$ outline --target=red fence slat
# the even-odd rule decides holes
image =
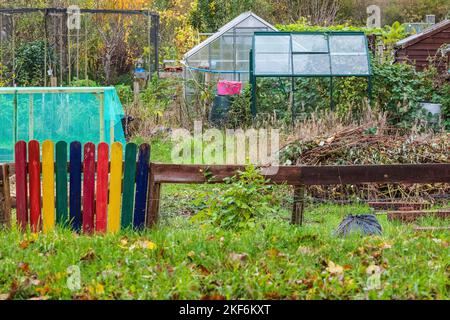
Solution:
[[[30,206],[30,224],[32,232],[39,232],[41,225],[41,192],[40,169],[40,153],[39,142],[35,140],[31,140],[28,145],[29,161],[28,160],[29,182]]]
[[[97,176],[97,189],[96,212],[96,232],[103,233],[107,232],[107,213],[108,185],[109,158],[109,148],[108,144],[104,143],[100,143],[98,146],[98,153]]]
[[[27,147],[25,141],[18,141],[15,146],[15,164],[16,186],[16,215],[18,224],[22,231],[25,231],[27,226],[28,220],[27,189]]]
[[[94,230],[94,215],[95,193],[95,145],[92,143],[86,143],[84,147],[84,151],[83,172],[84,176],[83,183],[83,217],[82,215],[83,223],[83,232],[87,234],[92,234]]]

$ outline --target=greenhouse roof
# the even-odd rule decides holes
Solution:
[[[371,75],[369,52],[366,36],[361,32],[255,32],[253,43],[253,60],[252,67],[253,75],[259,77],[321,77],[344,76],[363,76],[367,77]]]
[[[243,13],[223,26],[215,33],[199,44],[191,49],[184,55],[184,59],[186,59],[194,54],[203,48],[207,46],[215,40],[222,36],[224,34],[240,24],[250,17],[252,17],[258,20],[263,24],[274,31],[278,31],[275,27],[263,19],[252,12],[248,11]]]

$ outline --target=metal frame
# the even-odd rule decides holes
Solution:
[[[155,71],[159,77],[159,37],[160,17],[158,13],[145,10],[132,10],[86,9],[80,9],[80,13],[93,14],[111,14],[134,15],[143,15],[148,17],[152,20],[149,26],[149,36],[150,44],[153,44],[154,57],[154,61],[149,61],[150,69],[152,65],[154,70],[150,70],[153,74]],[[9,15],[39,12],[43,13],[45,17],[49,14],[67,14],[67,8],[58,8],[50,7],[48,8],[0,8],[0,15]]]
[[[368,79],[368,98],[371,99],[372,85],[372,70],[370,58],[370,54],[367,37],[363,32],[353,31],[333,31],[325,32],[313,31],[311,32],[304,31],[300,32],[254,32],[252,48],[250,55],[250,66],[249,70],[250,78],[250,82],[252,89],[252,98],[251,111],[254,118],[257,112],[256,79],[259,77],[292,78],[292,84],[294,78],[330,78],[330,109],[334,110],[333,91],[333,78],[338,77],[360,77]],[[366,54],[368,65],[368,74],[333,74],[331,68],[331,59],[329,37],[331,35],[336,36],[359,35],[363,35],[365,40]],[[254,74],[256,57],[255,48],[255,40],[258,35],[283,36],[290,36],[289,50],[288,54],[291,58],[291,74]],[[294,72],[293,60],[292,56],[299,54],[328,54],[330,61],[330,74],[325,74],[296,75]],[[292,40],[292,35],[326,35],[328,51],[326,52],[301,52],[293,51]],[[292,108],[292,113],[294,117],[294,102]]]

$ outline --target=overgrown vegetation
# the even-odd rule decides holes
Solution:
[[[273,187],[266,184],[267,181],[253,165],[248,165],[245,171],[236,173],[238,174],[225,180],[226,187],[218,189],[214,188],[200,195],[196,202],[197,206],[201,208],[193,218],[194,221],[203,221],[210,222],[214,225],[227,229],[239,229],[255,227],[257,221],[265,216],[270,215],[276,212],[277,199],[273,192]]]
[[[449,109],[448,92],[450,86],[441,80],[436,69],[431,66],[423,71],[416,71],[413,66],[405,64],[393,64],[389,61],[379,62],[373,58],[372,63],[373,76],[372,81],[372,89],[369,94],[367,80],[355,77],[339,78],[333,78],[333,98],[331,102],[330,80],[322,78],[294,78],[293,106],[292,102],[292,84],[291,79],[259,78],[257,82],[257,106],[259,118],[270,119],[274,122],[280,122],[286,125],[292,123],[292,115],[295,119],[303,119],[311,117],[312,113],[329,111],[333,100],[333,108],[341,118],[348,118],[349,114],[353,120],[357,121],[361,120],[368,103],[371,109],[386,114],[389,123],[402,128],[408,128],[417,123],[427,124],[429,119],[427,113],[422,110],[421,102],[442,103],[442,127],[448,126],[450,116]],[[237,99],[233,105],[230,121],[234,123],[246,123],[247,119],[244,110],[250,110],[251,99],[244,90],[244,97]]]

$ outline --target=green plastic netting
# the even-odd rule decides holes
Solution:
[[[16,141],[23,140],[28,141],[33,139],[42,142],[46,140],[73,142],[78,140],[82,143],[91,142],[95,143],[106,142],[110,144],[115,141],[125,143],[125,138],[121,121],[124,116],[123,107],[114,87],[79,88],[75,87],[62,88],[34,87],[32,88],[0,88],[0,162],[10,162],[14,160],[14,146]]]

